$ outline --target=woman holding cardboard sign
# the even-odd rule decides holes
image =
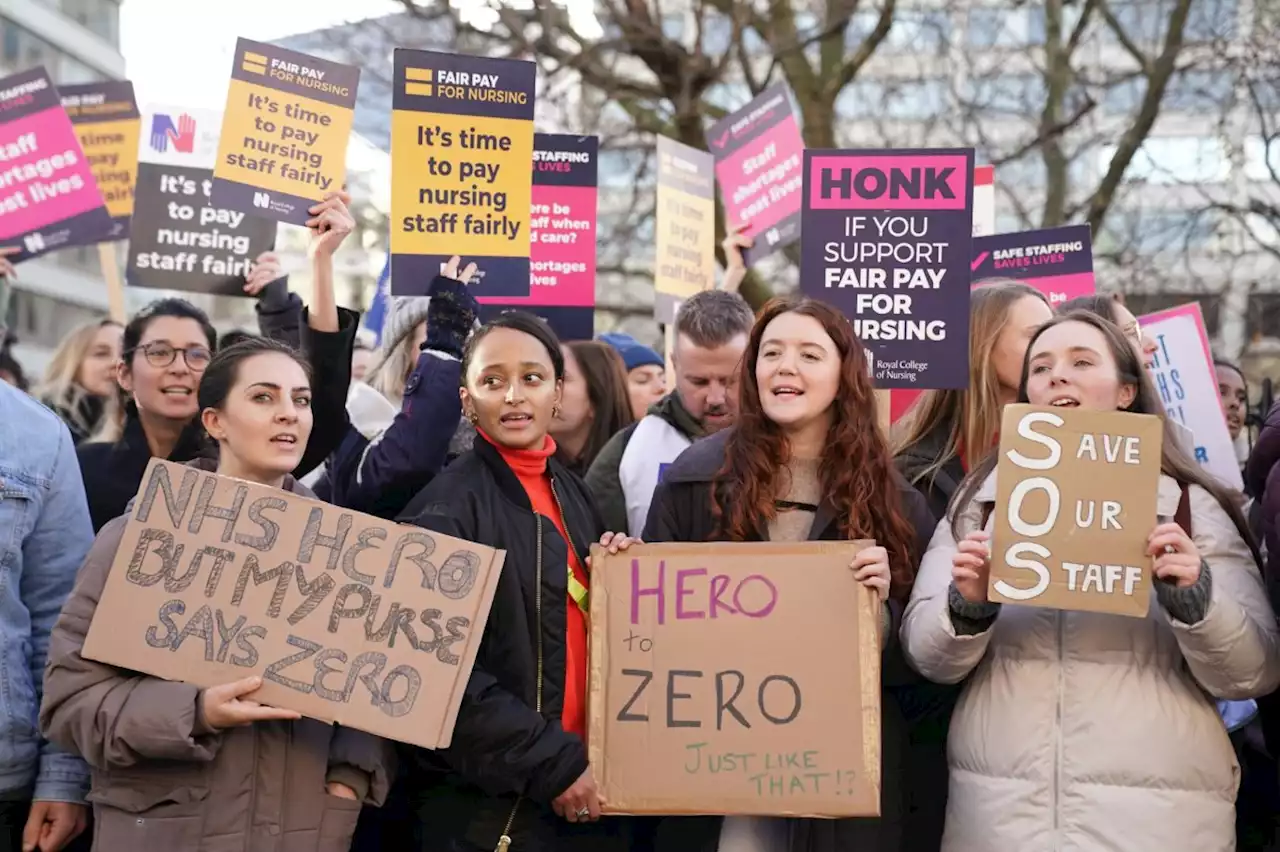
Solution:
[[[42,730],[50,739],[84,758],[93,769],[94,850],[287,849],[344,852],[350,847],[362,801],[380,805],[389,786],[384,743],[373,736],[307,719],[297,713],[259,704],[251,698],[262,682],[257,676],[205,689],[142,674],[86,659],[82,654],[85,638],[120,548],[128,517],[110,521],[93,544],[51,638],[41,717]],[[308,497],[310,493],[289,475],[303,456],[312,425],[310,376],[296,353],[283,344],[251,339],[220,352],[208,365],[198,392],[202,424],[219,446],[219,462],[191,462],[194,466]]]
[[[615,816],[600,820],[602,802],[585,748],[587,685],[587,547],[597,540],[614,553],[636,540],[606,532],[584,483],[556,458],[556,443],[549,433],[561,403],[565,368],[561,345],[547,323],[529,314],[509,311],[482,327],[467,343],[462,360],[461,406],[479,433],[473,448],[438,475],[407,507],[400,520],[508,551],[485,632],[459,711],[451,747],[439,751],[407,750],[408,778],[420,828],[418,842],[422,852],[489,852],[494,849],[518,852],[620,852],[629,849],[629,820]]]
[[[898,698],[917,679],[904,667],[895,639],[896,626],[934,522],[924,498],[898,474],[880,429],[864,352],[846,318],[825,304],[807,299],[777,299],[765,307],[753,327],[741,367],[738,425],[688,448],[665,474],[651,505],[644,538],[653,542],[875,540],[878,545],[861,551],[853,562],[851,580],[875,588],[884,602],[881,819],[814,820],[746,817],[668,818],[658,827],[657,850],[721,852],[898,852],[905,804],[901,781],[906,732]]]
[[[901,632],[907,656],[922,674],[949,684],[968,678],[949,736],[951,780],[943,848],[947,852],[1021,852],[1028,849],[1231,850],[1236,842],[1233,809],[1239,769],[1211,697],[1237,699],[1267,694],[1280,682],[1280,637],[1259,576],[1256,551],[1236,502],[1186,455],[1164,424],[1159,494],[1148,543],[1154,579],[1153,604],[1144,618],[988,602],[990,514],[995,500],[994,456],[971,472],[934,537],[922,565]],[[1114,325],[1092,314],[1075,313],[1050,320],[1032,339],[1024,365],[1019,401],[1048,406],[1164,415],[1137,351]]]

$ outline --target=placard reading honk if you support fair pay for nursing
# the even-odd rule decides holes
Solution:
[[[472,289],[476,297],[522,297],[530,295],[532,173],[536,63],[517,60],[476,57],[396,48],[394,55],[392,137],[391,285],[394,295],[423,295],[450,256],[459,255],[479,268]]]
[[[1005,406],[1001,426],[988,595],[995,602],[1143,617],[1148,613],[1151,588],[1151,560],[1146,544],[1157,519],[1157,498],[1162,448],[1161,421],[1154,416],[1063,407],[1039,407],[1020,404]]]
[[[303,226],[310,217],[309,209],[329,192],[342,190],[346,168],[346,154],[352,128],[360,70],[356,67],[241,38],[237,43],[215,167],[212,201],[221,207]]]

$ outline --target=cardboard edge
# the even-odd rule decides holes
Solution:
[[[881,710],[881,654],[880,603],[878,595],[871,589],[861,587],[857,590],[861,598],[862,609],[859,627],[858,660],[862,695],[861,700],[863,717],[862,736],[864,765],[868,775],[868,780],[874,792],[874,816],[880,816],[880,803],[882,785],[881,772],[882,731]]]
[[[475,610],[475,618],[472,623],[471,640],[463,657],[459,671],[466,671],[466,677],[456,677],[446,710],[441,718],[434,748],[441,749],[450,746],[464,692],[474,666],[488,621],[498,582],[505,564],[506,551],[490,549],[489,576]],[[477,624],[483,625],[477,634],[476,628]]]
[[[607,802],[609,789],[608,764],[605,760],[605,748],[607,732],[607,679],[605,675],[610,657],[608,648],[607,613],[609,598],[603,583],[596,583],[597,577],[603,576],[610,562],[609,552],[594,542],[590,548],[591,568],[589,574],[590,592],[589,615],[589,674],[588,693],[587,748],[589,765],[596,777]],[[607,804],[602,810],[606,813],[618,813]]]

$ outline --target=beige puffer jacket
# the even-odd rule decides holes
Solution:
[[[1280,684],[1280,635],[1251,553],[1226,513],[1209,493],[1193,485],[1189,492],[1194,541],[1210,569],[1211,595],[1205,619],[1189,626],[1172,619],[1154,597],[1146,619],[1003,605],[993,625],[977,635],[957,636],[947,603],[956,542],[946,521],[939,524],[921,567],[900,633],[906,656],[923,675],[936,682],[956,683],[969,678],[953,718],[948,745],[950,784],[943,852],[1223,852],[1234,849],[1234,804],[1240,771],[1212,698],[1240,699],[1264,695]],[[961,514],[961,530],[975,529],[996,492],[993,473]],[[1162,475],[1157,508],[1162,521],[1172,521],[1182,492],[1174,479]]]

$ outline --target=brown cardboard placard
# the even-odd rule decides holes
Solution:
[[[1147,553],[1147,540],[1156,522],[1162,447],[1162,424],[1156,416],[1019,404],[1005,406],[1001,428],[988,599],[1024,605],[1145,617],[1150,604],[1152,560]]]
[[[505,553],[416,527],[396,524],[268,487],[152,458],[138,494],[82,651],[86,658],[159,677],[209,687],[257,674],[265,680],[253,699],[322,720],[427,748],[447,747],[493,599]]]
[[[880,603],[872,592],[853,580],[849,566],[856,553],[873,542],[665,544],[639,545],[616,555],[592,548],[589,757],[610,814],[738,814],[835,817],[878,816],[880,803]]]

